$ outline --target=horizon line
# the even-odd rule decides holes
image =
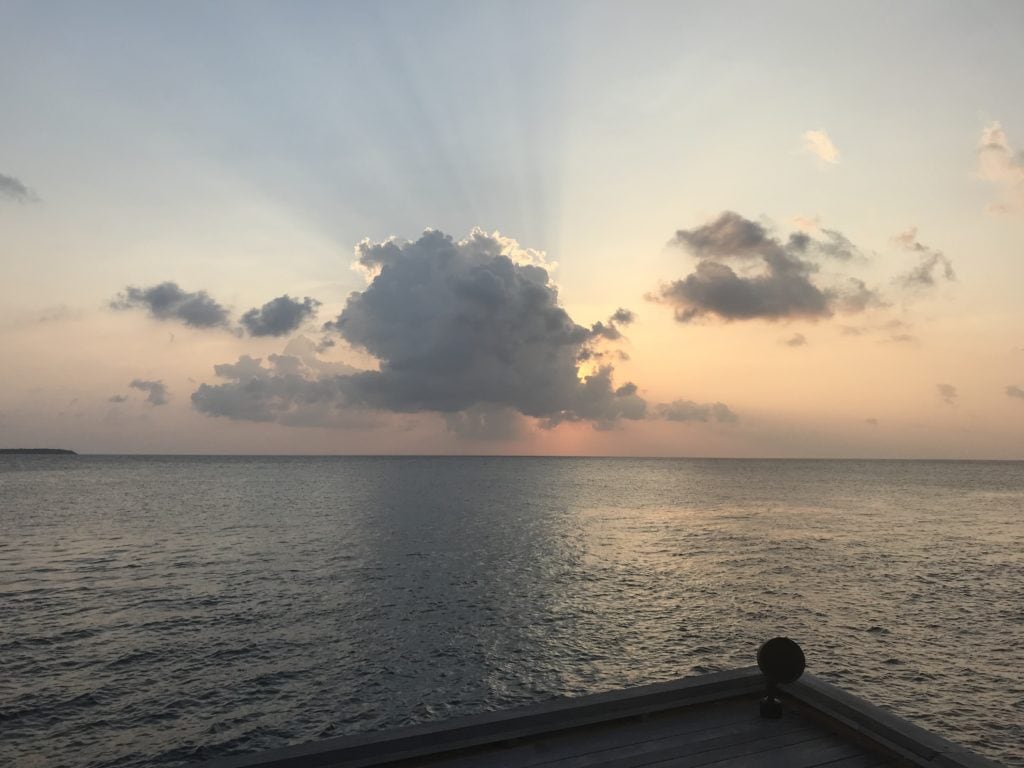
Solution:
[[[969,462],[1024,463],[1024,458],[902,457],[824,456],[733,456],[596,454],[542,454],[460,453],[288,453],[204,453],[200,452],[156,453],[133,452],[127,453],[92,452],[76,451],[72,454],[48,454],[49,459],[55,456],[170,458],[411,458],[450,458],[569,459],[668,460],[713,461],[844,461]],[[0,454],[5,455],[32,455],[28,454]]]

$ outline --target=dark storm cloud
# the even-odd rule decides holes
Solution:
[[[955,405],[958,398],[957,388],[949,384],[941,383],[936,385],[939,396],[946,405]]]
[[[905,288],[914,289],[928,288],[936,285],[940,278],[954,282],[956,278],[952,263],[943,253],[924,245],[916,239],[917,229],[914,227],[894,237],[893,241],[906,250],[919,255],[918,263],[907,272],[896,278],[896,283]]]
[[[159,406],[167,404],[168,400],[168,394],[166,386],[161,380],[150,381],[148,380],[135,379],[128,386],[143,391],[147,393],[147,401],[154,406]]]
[[[687,400],[676,400],[670,403],[660,404],[655,407],[655,411],[658,417],[669,421],[680,422],[707,422],[712,420],[724,423],[734,423],[738,421],[737,415],[727,406],[723,403],[699,403]]]
[[[24,203],[37,201],[38,198],[33,191],[17,178],[0,173],[0,199],[5,198],[17,202]]]
[[[819,287],[813,279],[820,267],[813,259],[823,257],[848,260],[857,254],[856,248],[838,232],[824,229],[824,239],[818,240],[805,233],[794,233],[784,243],[769,233],[763,225],[727,210],[712,222],[691,230],[678,230],[671,243],[685,247],[699,259],[694,273],[662,287],[653,299],[673,305],[677,321],[688,322],[707,315],[714,315],[726,320],[807,318],[816,319],[829,317],[837,310],[859,312],[881,299],[862,282],[854,280],[849,288]],[[724,260],[731,260],[741,268],[738,272]],[[750,273],[756,266],[760,272]]]
[[[380,370],[355,373],[344,382],[344,392],[351,402],[373,408],[399,412],[434,411],[453,414],[480,404],[504,405],[552,426],[562,421],[588,421],[604,425],[619,420],[644,418],[646,403],[636,395],[616,396],[611,366],[603,366],[581,378],[578,363],[595,338],[618,338],[614,320],[588,329],[574,322],[558,302],[558,292],[545,269],[533,263],[517,263],[508,252],[508,242],[476,230],[461,243],[441,232],[428,231],[416,242],[361,243],[357,250],[358,263],[375,275],[365,291],[351,294],[341,315],[327,325],[353,346],[363,348],[380,361]]]
[[[1007,386],[1005,391],[1007,396],[1013,398],[1024,399],[1024,388],[1014,385]]]
[[[129,286],[111,302],[111,308],[118,310],[124,310],[136,308],[146,309],[153,317],[162,320],[177,320],[195,328],[227,327],[228,311],[213,299],[204,291],[189,292],[182,289],[174,282],[165,282],[148,288]]]
[[[288,334],[296,330],[308,319],[312,318],[320,305],[320,301],[307,297],[299,301],[285,294],[268,302],[261,307],[251,309],[241,316],[240,322],[252,336],[280,336]]]

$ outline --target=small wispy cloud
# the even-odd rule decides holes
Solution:
[[[883,344],[917,344],[921,340],[909,332],[913,326],[901,320],[895,319],[877,325],[844,326],[840,327],[840,333],[845,336],[856,337],[870,336],[878,334],[877,341]]]
[[[816,215],[814,216],[806,216],[798,215],[791,218],[791,222],[797,229],[803,232],[810,233],[817,232],[820,227],[820,217]]]
[[[243,314],[240,321],[252,336],[282,336],[297,330],[307,319],[314,317],[321,302],[306,296],[301,302],[285,294],[268,302],[259,308],[254,308]]]
[[[956,405],[958,397],[958,393],[955,386],[945,383],[941,383],[936,385],[939,396],[946,405]]]
[[[920,339],[912,334],[908,333],[893,333],[888,338],[883,340],[883,343],[908,344],[916,344],[920,342]]]
[[[738,416],[725,403],[700,403],[692,401],[679,399],[669,403],[656,404],[654,411],[656,417],[675,422],[703,422],[716,421],[722,423],[734,423],[738,422]]]
[[[916,266],[906,273],[896,278],[896,282],[904,288],[913,289],[929,288],[935,286],[940,277],[948,281],[955,281],[956,277],[951,260],[941,252],[923,244],[917,240],[917,227],[911,228],[893,237],[893,242],[905,250],[919,255],[919,260]]]
[[[141,390],[147,393],[147,401],[154,406],[159,406],[167,404],[169,400],[167,388],[163,381],[159,380],[147,380],[135,379],[128,385],[132,388]]]
[[[808,344],[807,338],[801,333],[796,333],[781,342],[783,344],[790,347],[800,347]]]
[[[195,328],[227,327],[228,318],[228,310],[213,299],[203,290],[193,292],[185,291],[175,283],[169,281],[147,288],[129,286],[110,303],[111,308],[118,310],[127,310],[137,308],[146,309],[152,317],[161,320],[176,320]]]
[[[821,161],[828,164],[838,164],[840,160],[840,154],[832,140],[824,130],[808,130],[803,133],[802,137],[804,141],[804,150],[814,155]]]
[[[997,186],[1000,191],[1000,199],[988,205],[988,210],[993,213],[1008,213],[1024,211],[1024,153],[1015,153],[1010,145],[1006,134],[1000,123],[996,121],[983,129],[978,148],[978,177]]]
[[[1020,399],[1024,399],[1024,388],[1014,385],[1010,385],[1006,387],[1005,393],[1008,397]]]
[[[20,180],[17,178],[0,173],[0,199],[5,198],[16,202],[25,203],[38,201],[37,195]]]

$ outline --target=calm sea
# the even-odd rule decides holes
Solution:
[[[165,766],[366,730],[385,728],[752,664],[758,643],[779,633],[802,643],[810,671],[1011,766],[1024,764],[1024,463],[461,458],[15,457],[0,457],[0,764],[19,766]]]

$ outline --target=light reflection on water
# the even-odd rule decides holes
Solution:
[[[468,713],[749,664],[760,640],[785,633],[803,643],[812,671],[1008,764],[1024,765],[1024,679],[1019,652],[1024,613],[1024,463],[832,462],[419,458],[222,458],[4,457],[0,462],[0,661],[6,681],[0,689],[0,757],[17,765],[174,765],[206,757]]]

